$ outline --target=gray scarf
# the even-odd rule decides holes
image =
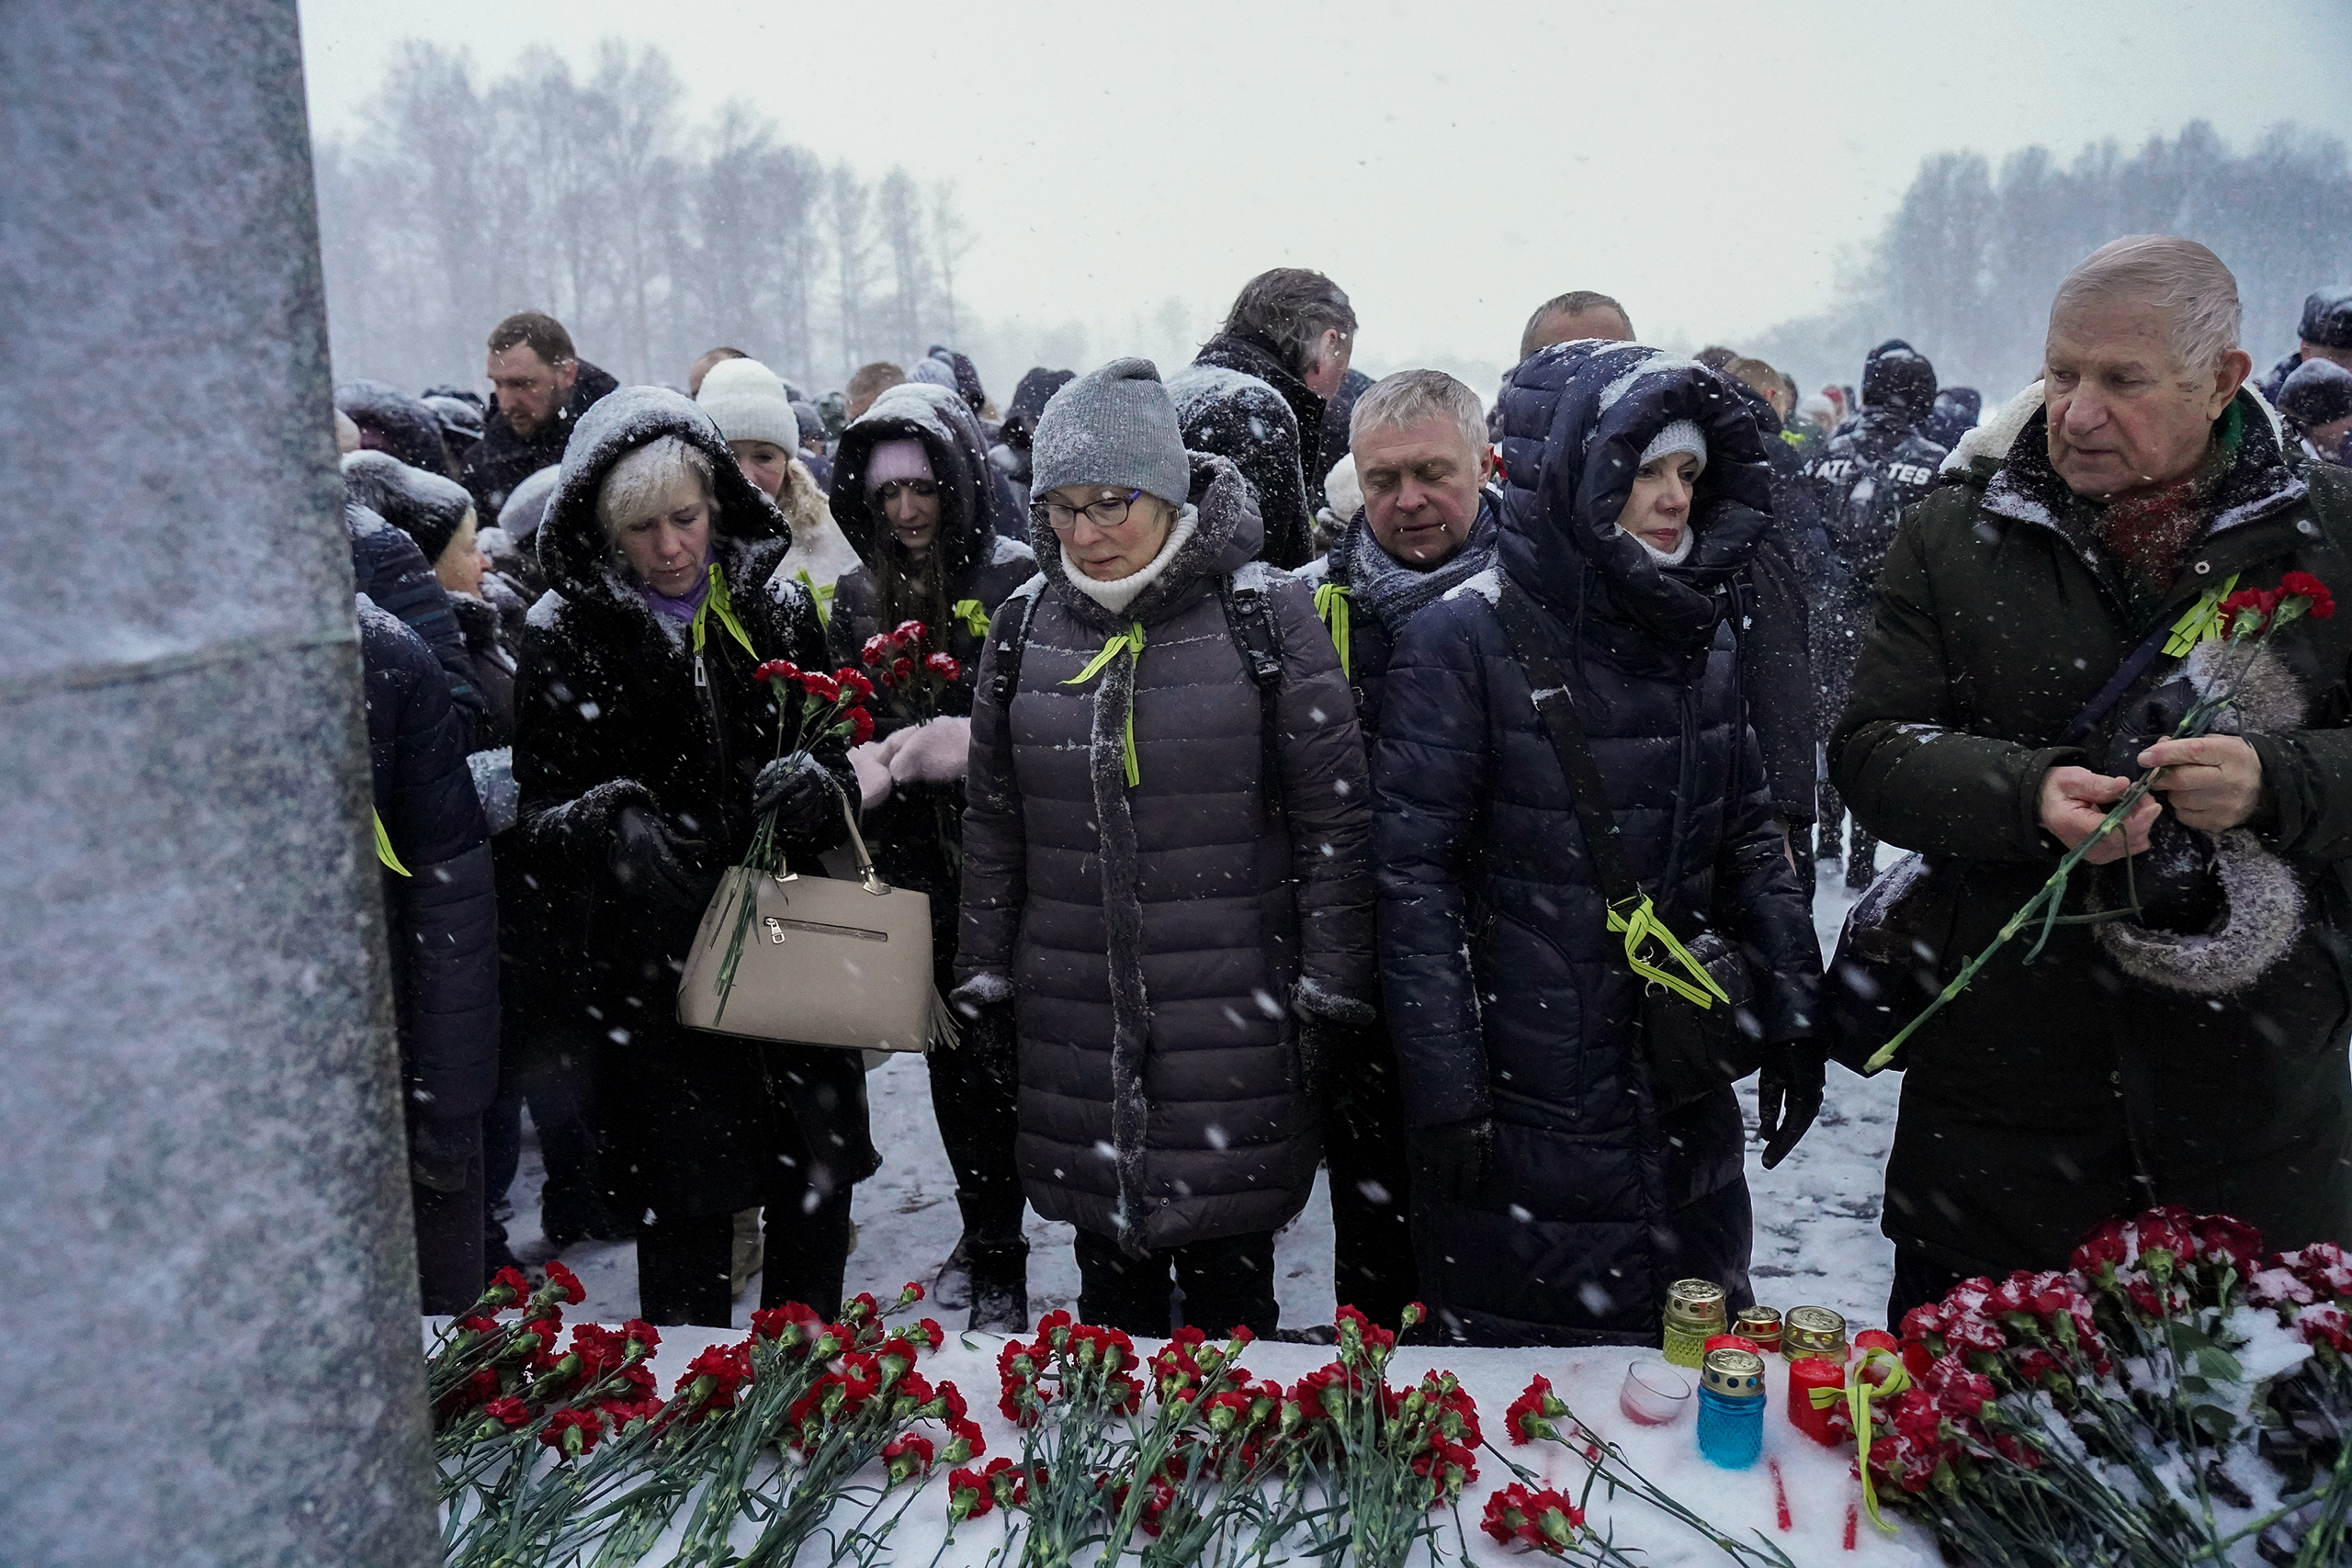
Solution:
[[[1495,566],[1499,523],[1494,492],[1482,492],[1480,509],[1463,547],[1440,566],[1423,572],[1399,563],[1378,545],[1360,510],[1334,548],[1330,580],[1349,586],[1352,606],[1372,615],[1393,638],[1416,612],[1469,579]]]

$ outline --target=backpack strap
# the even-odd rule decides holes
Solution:
[[[1000,643],[990,695],[1000,710],[1008,710],[1017,691],[1023,655],[1038,604],[1043,595],[1043,576],[1034,578],[1007,597],[1023,602],[1007,640]]]
[[[1281,815],[1282,800],[1275,746],[1277,709],[1283,673],[1279,635],[1261,563],[1250,562],[1217,581],[1217,593],[1229,635],[1260,695],[1261,715],[1261,793],[1269,817]]]

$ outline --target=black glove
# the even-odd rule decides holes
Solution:
[[[482,1147],[479,1116],[447,1121],[419,1115],[409,1118],[411,1169],[413,1182],[438,1193],[454,1194],[464,1192],[469,1185],[472,1167]]]
[[[1824,1100],[1827,1045],[1817,1039],[1798,1039],[1768,1044],[1758,1077],[1759,1135],[1767,1142],[1761,1161],[1766,1169],[1773,1168],[1796,1146],[1821,1110]]]
[[[700,910],[707,904],[719,881],[719,874],[696,869],[708,846],[699,840],[686,838],[650,811],[632,806],[620,810],[611,867],[624,889],[663,908]]]
[[[1412,1135],[1413,1149],[1419,1159],[1445,1189],[1457,1192],[1467,1191],[1484,1180],[1496,1135],[1490,1117],[1420,1129]]]
[[[830,818],[840,817],[842,795],[836,780],[811,753],[799,752],[767,762],[754,778],[753,808],[761,814],[775,807],[777,831],[794,839],[822,837]]]

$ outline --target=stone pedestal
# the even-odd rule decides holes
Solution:
[[[347,547],[339,523],[317,233],[294,0],[216,0],[171,6],[9,4],[0,33],[0,1561],[61,1567],[175,1564],[414,1565],[437,1561],[417,1338],[417,1296],[368,794]]]

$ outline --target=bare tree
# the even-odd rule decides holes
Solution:
[[[963,336],[956,290],[956,277],[961,260],[976,243],[957,208],[952,185],[944,181],[935,183],[930,190],[930,235],[942,293],[944,336],[951,345],[960,344]]]
[[[873,254],[870,212],[873,194],[844,162],[834,166],[828,179],[825,203],[837,280],[834,302],[840,351],[839,363],[845,377],[865,353],[867,269]]]

